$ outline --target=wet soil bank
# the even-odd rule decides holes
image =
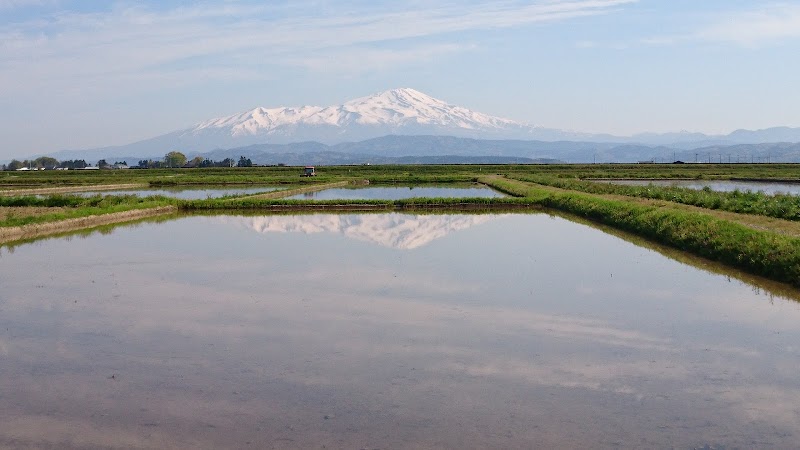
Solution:
[[[32,224],[16,227],[0,227],[0,243],[45,236],[58,233],[129,221],[171,213],[178,209],[174,206],[165,206],[156,208],[140,209],[64,220],[53,222]]]
[[[137,183],[135,184],[96,185],[69,186],[63,187],[33,188],[25,189],[12,189],[0,190],[0,196],[13,196],[36,195],[61,194],[77,192],[119,190],[145,188],[149,186],[146,184]]]

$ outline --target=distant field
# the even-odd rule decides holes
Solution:
[[[121,220],[169,211],[261,211],[265,213],[298,211],[415,210],[428,211],[462,209],[466,211],[507,208],[546,208],[570,213],[762,276],[795,285],[800,283],[800,196],[738,192],[719,192],[667,186],[628,186],[591,182],[595,179],[672,179],[747,180],[800,182],[800,164],[643,164],[619,165],[591,164],[586,165],[411,165],[317,167],[317,177],[301,177],[301,167],[287,167],[11,172],[0,172],[0,229],[7,236],[41,236],[52,230],[78,229],[115,220]],[[513,196],[508,198],[462,198],[366,199],[284,199],[290,195],[335,187],[373,185],[450,185],[480,182]],[[157,196],[148,197],[102,195],[87,196],[69,195],[76,190],[92,190],[99,186],[109,189],[116,185],[131,185],[152,187],[182,187],[276,185],[278,190],[257,195],[233,195],[229,197],[187,200]],[[59,222],[71,224],[63,226],[42,226]],[[137,210],[135,216],[121,213]]]
[[[548,175],[561,178],[585,179],[600,178],[669,179],[764,179],[800,181],[800,164],[588,164],[584,165],[430,165],[342,166],[318,167],[318,177],[300,178],[301,169],[297,167],[208,168],[196,169],[173,169],[66,171],[0,172],[0,188],[118,184],[149,184],[153,186],[217,185],[234,184],[300,184],[330,182],[345,179],[366,179],[374,183],[442,182],[473,181],[476,177],[489,174]]]

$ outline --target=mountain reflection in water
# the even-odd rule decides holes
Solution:
[[[378,214],[339,215],[333,214],[281,216],[246,217],[226,216],[212,219],[261,233],[301,233],[305,234],[324,233],[338,234],[356,240],[373,243],[389,248],[408,250],[422,247],[451,233],[463,230],[498,219],[508,215],[413,215],[396,213]]]

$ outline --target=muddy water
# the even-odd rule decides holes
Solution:
[[[669,186],[680,187],[699,190],[707,187],[713,191],[730,192],[737,190],[741,191],[762,192],[769,195],[784,194],[800,195],[800,183],[763,182],[745,181],[715,180],[601,180],[595,180],[599,182],[607,182],[615,184],[619,184],[639,186],[645,186],[652,184],[655,186]]]
[[[0,250],[0,447],[361,448],[795,448],[800,437],[800,344],[800,304],[750,285],[689,266],[584,225],[545,215],[424,215],[379,214],[246,217],[190,217],[160,224],[146,224],[82,238],[52,239]]]
[[[323,200],[333,200],[346,199],[351,200],[370,199],[395,200],[419,197],[452,198],[487,198],[504,197],[505,195],[488,187],[481,185],[460,187],[433,187],[429,186],[415,187],[374,187],[340,188],[311,192],[288,197],[290,199]]]

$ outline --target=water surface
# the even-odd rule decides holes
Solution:
[[[800,345],[800,305],[734,279],[700,270],[590,227],[543,214],[485,215],[316,215],[188,217],[165,223],[145,223],[83,238],[53,238],[0,251],[0,447],[351,448],[794,448],[800,436]]]
[[[216,198],[226,196],[253,194],[273,191],[282,188],[274,186],[250,186],[246,187],[226,186],[214,187],[194,188],[190,187],[172,188],[158,188],[119,190],[86,191],[82,192],[70,193],[67,195],[77,195],[85,197],[97,195],[136,195],[140,197],[158,195],[187,200],[193,200],[211,198]]]
[[[420,197],[451,198],[489,198],[504,197],[505,195],[486,186],[480,185],[475,185],[467,187],[432,187],[428,186],[404,187],[372,187],[336,188],[306,193],[288,197],[288,199],[327,200],[395,200]]]
[[[736,190],[743,191],[762,192],[769,195],[784,194],[800,195],[800,183],[766,182],[744,181],[718,180],[593,180],[599,182],[604,182],[616,184],[639,186],[646,186],[651,184],[655,186],[669,186],[686,188],[699,190],[707,187],[713,191],[730,192]]]

